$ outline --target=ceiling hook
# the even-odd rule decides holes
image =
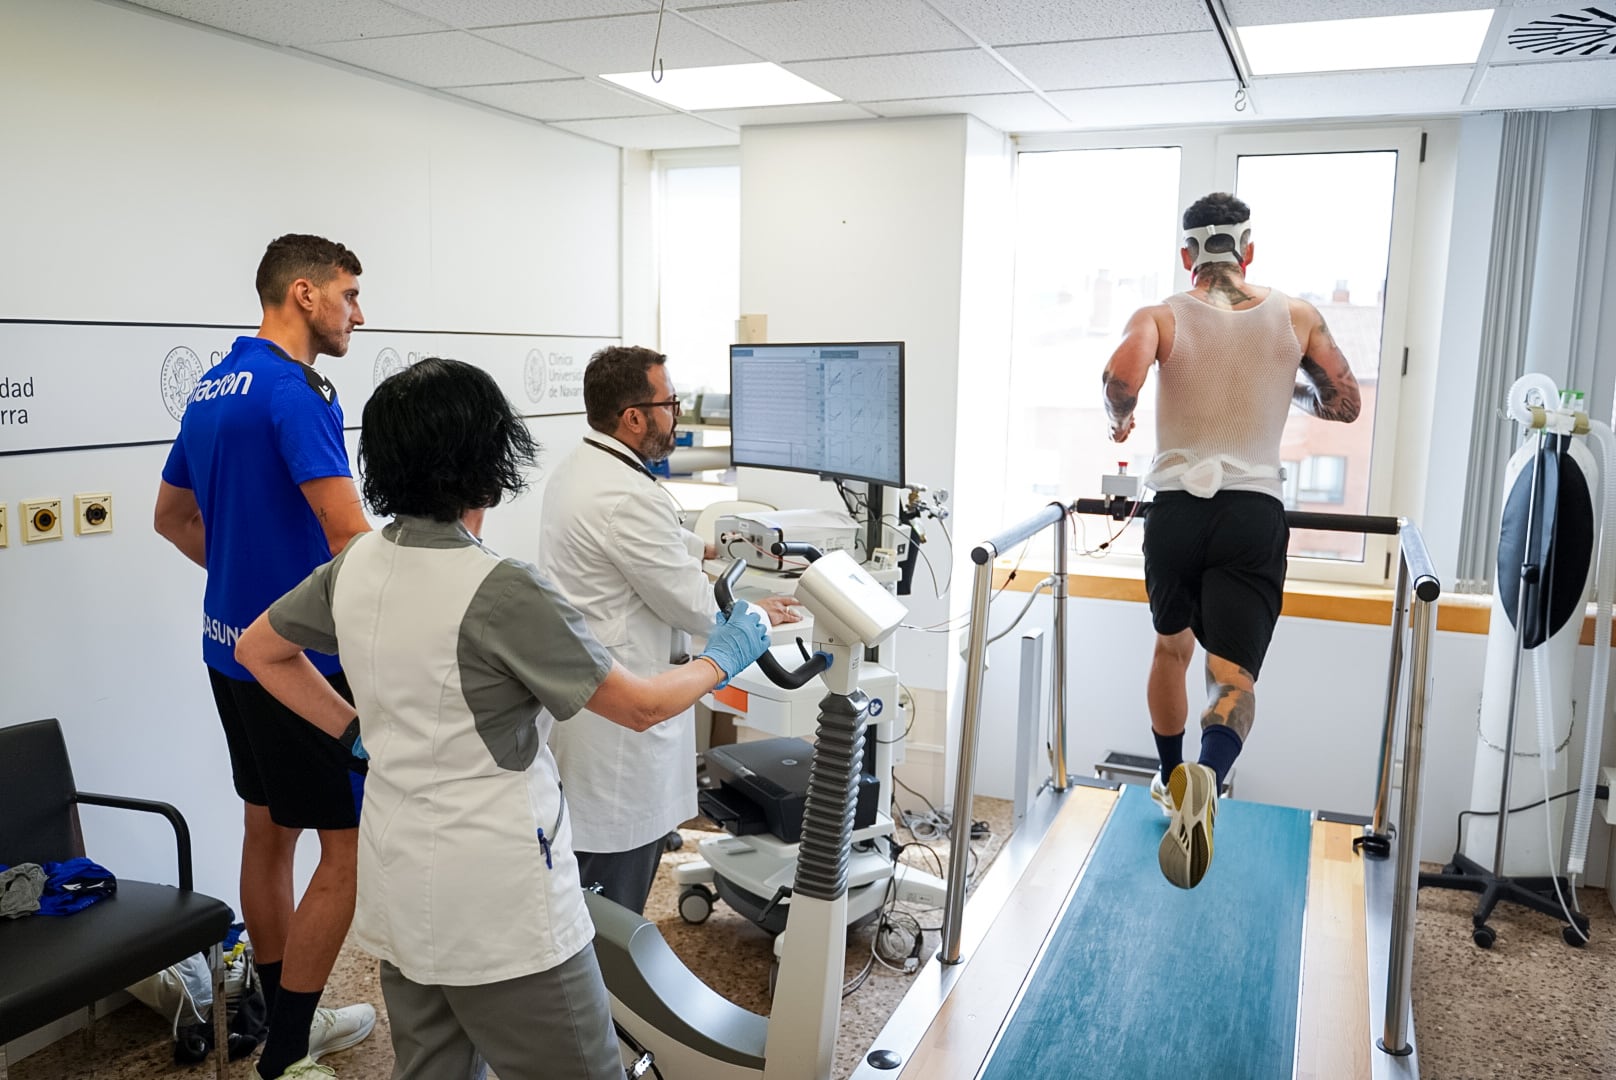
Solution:
[[[650,73],[653,83],[659,83],[663,80],[664,66],[659,56],[660,34],[667,0],[661,0],[659,7],[657,28],[653,48],[653,54]]]

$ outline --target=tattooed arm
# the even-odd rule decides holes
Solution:
[[[1106,408],[1110,423],[1110,438],[1116,442],[1126,441],[1134,426],[1134,413],[1141,390],[1151,365],[1156,361],[1160,344],[1160,333],[1153,308],[1137,310],[1127,324],[1122,341],[1112,356],[1102,374]]]
[[[1336,344],[1323,318],[1311,304],[1295,301],[1305,312],[1309,327],[1300,364],[1306,381],[1297,383],[1293,392],[1293,403],[1305,412],[1324,420],[1350,423],[1359,415],[1361,404],[1359,387],[1348,362]]]
[[[356,487],[351,478],[339,476],[313,479],[300,484],[300,488],[320,523],[333,556],[340,552],[354,536],[370,530],[370,525],[364,514]]]

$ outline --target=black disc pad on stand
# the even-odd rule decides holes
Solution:
[[[1593,505],[1588,480],[1574,459],[1563,450],[1568,438],[1558,437],[1555,445],[1536,457],[1533,466],[1521,471],[1511,487],[1502,516],[1496,579],[1503,607],[1512,625],[1521,626],[1527,650],[1538,646],[1582,612],[1584,588],[1595,542]],[[1539,579],[1547,588],[1529,586],[1525,623],[1517,617],[1521,567],[1530,561],[1541,567]],[[1540,463],[1545,468],[1539,483],[1538,506],[1531,507],[1532,472]],[[1538,530],[1528,551],[1528,509],[1536,520]]]

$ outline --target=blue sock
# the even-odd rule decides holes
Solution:
[[[1175,769],[1183,760],[1183,733],[1172,735],[1163,735],[1152,730],[1160,762],[1160,775],[1164,785]]]
[[[1229,725],[1214,723],[1203,727],[1199,763],[1213,768],[1216,773],[1218,787],[1220,791],[1227,775],[1244,745],[1239,735]]]

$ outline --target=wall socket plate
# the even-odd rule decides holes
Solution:
[[[61,517],[61,501],[57,499],[23,500],[20,505],[22,520],[22,537],[25,544],[49,540],[60,540],[63,536]]]
[[[82,535],[98,533],[109,533],[113,531],[113,513],[112,496],[108,493],[82,493],[74,495],[75,523],[75,535]]]
[[[7,528],[7,504],[0,501],[0,549],[9,546],[9,534]]]

